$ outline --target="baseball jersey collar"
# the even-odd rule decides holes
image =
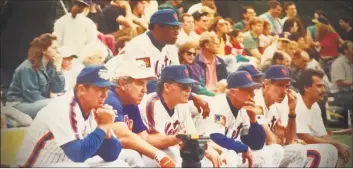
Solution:
[[[233,106],[228,96],[225,95],[227,102],[232,113],[235,119],[236,117],[237,119],[237,117],[239,110],[235,107]]]
[[[170,117],[172,117],[174,113],[174,110],[176,109],[169,109],[165,102],[163,97],[162,96],[160,92],[157,92],[158,95],[163,106],[168,113]]]
[[[153,36],[151,31],[149,31],[146,33],[147,35],[150,39],[152,43],[158,50],[162,51],[162,50],[165,45],[163,45],[157,42]]]
[[[86,117],[85,115],[82,108],[81,104],[78,99],[76,94],[76,90],[74,90],[74,98],[72,102],[78,102],[77,103],[84,119],[85,120],[87,120],[90,114],[89,113]],[[70,103],[72,104],[74,103]]]

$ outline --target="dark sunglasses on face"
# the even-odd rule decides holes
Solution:
[[[192,84],[186,84],[178,83],[174,83],[181,88],[183,90],[190,90],[188,89],[192,88]]]
[[[168,30],[179,31],[180,30],[180,26],[169,25],[165,25],[161,24],[160,27],[170,29]]]
[[[186,54],[190,56],[191,55],[196,56],[196,54],[197,53],[188,51],[185,53],[188,53]]]

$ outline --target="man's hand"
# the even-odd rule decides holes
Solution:
[[[250,121],[251,123],[255,123],[256,121],[256,116],[258,115],[262,115],[263,113],[263,111],[261,107],[259,106],[255,106],[254,100],[252,99],[250,100],[245,102],[245,106],[243,108],[247,111],[248,117],[249,115]]]
[[[192,99],[196,108],[197,108],[199,113],[201,113],[202,110],[202,115],[204,119],[209,116],[210,111],[208,103],[204,100],[195,94],[192,94]]]
[[[110,124],[114,123],[116,114],[117,114],[116,110],[114,110],[111,106],[107,105],[105,105],[102,107],[97,109],[94,114],[95,114],[95,118],[98,124]]]
[[[348,163],[348,162],[350,158],[350,147],[342,143],[339,143],[337,147],[339,154],[342,158],[344,160],[345,164]]]
[[[206,151],[205,152],[205,157],[212,162],[214,168],[218,168],[223,164],[221,163],[226,163],[225,159],[221,158],[221,157],[216,150],[215,150],[211,147],[208,146]]]
[[[251,168],[253,167],[253,158],[251,150],[248,148],[248,151],[242,153],[242,162],[243,164],[247,161],[245,160],[248,160],[248,167]]]
[[[297,102],[296,93],[296,92],[290,89],[289,90],[287,95],[288,97],[289,113],[290,114],[295,114],[295,110]]]

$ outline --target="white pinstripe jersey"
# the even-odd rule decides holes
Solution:
[[[174,113],[171,117],[162,103],[157,93],[151,93],[145,97],[139,106],[140,111],[143,121],[148,128],[148,132],[155,132],[164,133],[167,135],[172,135],[180,133],[193,134],[197,133],[193,121],[192,121],[190,109],[188,104],[178,104],[174,109]]]
[[[281,122],[282,125],[287,126],[288,122],[288,117],[289,109],[288,102],[288,98],[286,95],[285,97],[281,103],[276,103],[272,104],[268,109],[266,105],[263,94],[263,89],[259,89],[255,91],[254,102],[255,100],[255,105],[261,106],[263,110],[264,115],[259,115],[257,116],[257,120],[259,124],[268,124],[271,130],[272,129],[273,129],[274,124],[278,123],[276,122]]]
[[[250,127],[250,122],[249,118],[245,109],[240,109],[238,112],[237,117],[234,116],[226,98],[226,94],[220,94],[209,100],[210,114],[206,119],[198,119],[195,123],[196,129],[201,133],[208,135],[212,133],[220,133],[225,135],[230,138],[240,141],[240,136],[246,133]]]
[[[92,111],[86,121],[84,118],[78,103],[72,91],[64,94],[64,95],[54,99],[45,107],[40,111],[38,113],[35,119],[28,129],[21,147],[17,154],[16,160],[16,164],[25,167],[35,167],[41,164],[49,164],[63,162],[72,162],[65,154],[60,146],[77,139],[82,139],[94,130],[97,126]]]

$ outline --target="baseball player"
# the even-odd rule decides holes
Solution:
[[[280,164],[280,167],[303,167],[306,160],[306,149],[304,145],[295,143],[296,133],[296,126],[295,113],[296,99],[294,91],[289,90],[290,80],[290,71],[288,68],[281,65],[273,65],[265,73],[264,87],[255,92],[254,100],[256,105],[261,107],[263,111],[263,115],[258,115],[258,122],[264,127],[266,134],[267,144],[279,144],[283,146],[284,150],[284,157]]]
[[[108,97],[105,103],[111,105],[119,113],[114,122],[118,125],[113,129],[117,137],[121,142],[123,147],[126,148],[135,150],[137,151],[128,151],[124,149],[120,157],[122,157],[133,163],[128,165],[132,167],[143,167],[142,156],[136,152],[138,152],[152,159],[155,159],[160,167],[175,167],[175,162],[162,151],[153,146],[144,139],[143,133],[146,133],[146,127],[142,121],[138,106],[146,92],[146,87],[148,80],[156,78],[153,71],[149,65],[147,65],[142,61],[134,61],[130,62],[126,62],[119,64],[118,68],[115,73],[113,80],[117,85],[116,87],[111,87],[108,93]],[[156,142],[162,139],[155,137]]]
[[[113,124],[116,114],[109,106],[103,105],[106,98],[108,87],[114,84],[108,80],[107,69],[103,66],[90,66],[83,69],[77,77],[77,83],[74,90],[70,91],[55,99],[40,111],[26,133],[23,143],[17,155],[16,164],[22,167],[49,167],[58,166],[62,167],[93,166],[112,166],[129,167],[126,163],[117,159],[122,147],[119,141],[109,132],[113,128]]]
[[[191,91],[191,86],[196,82],[189,78],[187,68],[183,65],[171,65],[166,67],[162,71],[160,80],[158,83],[158,92],[149,94],[141,103],[139,106],[141,115],[148,129],[148,133],[155,135],[160,135],[165,137],[174,138],[176,134],[196,134],[197,132],[193,123],[189,106],[187,103],[189,95]],[[210,144],[205,152],[205,157],[201,163],[202,167],[211,167],[209,166],[219,167],[224,160],[222,159],[212,145]],[[181,162],[179,151],[175,146],[181,141],[177,139],[169,144],[170,148],[174,149],[177,157],[176,163],[180,168]],[[151,160],[146,159],[146,163]],[[147,166],[154,166],[152,164]]]
[[[230,74],[227,79],[227,90],[225,94],[217,95],[210,103],[211,114],[210,117],[203,120],[199,120],[195,122],[196,128],[201,132],[207,134],[216,133],[220,133],[225,135],[229,138],[242,142],[250,147],[242,151],[238,151],[237,153],[247,153],[248,151],[252,151],[253,157],[253,163],[255,167],[278,167],[283,157],[283,148],[279,145],[275,144],[264,146],[265,142],[265,132],[261,125],[258,124],[255,113],[261,111],[254,106],[253,98],[255,89],[260,87],[261,85],[253,82],[251,75],[245,71],[237,71]],[[238,161],[238,167],[246,167],[247,163],[243,164]]]
[[[338,155],[339,153],[338,167],[343,167],[348,161],[350,157],[349,151],[350,147],[342,143],[334,140],[327,134],[321,115],[321,110],[317,102],[324,99],[325,91],[325,86],[323,81],[324,73],[320,71],[312,69],[308,69],[303,71],[299,79],[298,85],[299,93],[297,93],[297,104],[295,109],[297,116],[296,123],[297,121],[297,134],[299,138],[308,143],[306,146],[308,150],[307,151],[308,158],[305,167],[335,167],[338,159]]]

